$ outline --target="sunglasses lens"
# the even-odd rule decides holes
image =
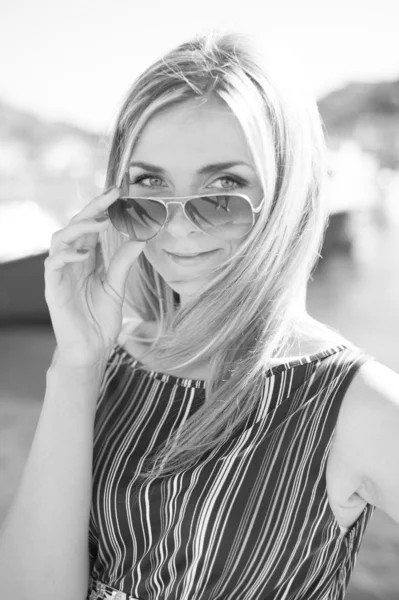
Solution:
[[[152,238],[159,232],[166,220],[166,207],[159,202],[144,198],[120,198],[113,204],[108,209],[110,220],[117,230],[127,235],[132,239],[138,241],[146,241]]]
[[[188,200],[185,205],[185,209],[188,216],[197,227],[204,232],[220,239],[230,240],[243,238],[253,227],[253,215],[250,203],[239,195],[226,195],[204,196]],[[166,208],[162,203],[146,198],[125,198],[121,197],[108,208],[110,219],[115,228],[126,235],[131,239],[139,241],[146,241],[154,237],[160,231],[166,220],[167,216]]]
[[[253,225],[253,215],[251,207],[248,201],[239,196],[229,195],[219,195],[215,196],[205,196],[187,201],[185,208],[188,215],[193,222],[204,232],[219,238],[227,240],[238,239],[246,235],[251,229]]]

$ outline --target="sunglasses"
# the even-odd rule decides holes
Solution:
[[[155,237],[163,228],[168,220],[170,204],[180,204],[186,217],[200,231],[223,240],[233,240],[242,238],[252,229],[263,204],[264,197],[258,207],[254,208],[249,198],[245,195],[237,193],[196,195],[187,196],[174,199],[167,197],[153,197],[129,196],[129,187],[128,174],[123,179],[121,190],[121,195],[108,209],[108,215],[113,226],[121,233],[130,239],[138,241],[147,241]]]

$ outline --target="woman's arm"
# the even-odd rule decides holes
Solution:
[[[93,429],[96,406],[105,364],[94,369],[62,366],[55,360],[47,372],[45,397],[31,449],[14,499],[0,533],[0,588],[2,597],[18,600],[84,600],[87,593],[89,571],[88,532],[91,492]]]
[[[337,423],[337,448],[344,464],[350,466],[358,481],[362,482],[356,492],[363,500],[379,508],[399,524],[399,374],[377,361],[368,361],[359,368],[346,394]]]
[[[91,201],[63,228],[52,234],[49,255],[45,260],[45,295],[57,344],[57,350],[47,374],[46,394],[31,450],[16,494],[0,534],[0,597],[18,600],[84,600],[87,594],[89,562],[88,533],[91,497],[93,437],[95,412],[107,359],[121,330],[127,276],[133,263],[144,249],[145,243],[130,240],[120,245],[113,254],[107,269],[99,265],[97,248],[99,233],[106,231],[111,221],[103,214],[120,196],[121,188],[113,187]]]

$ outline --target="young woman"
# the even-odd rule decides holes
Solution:
[[[83,208],[67,226],[54,234],[45,264],[46,297],[58,346],[47,374],[46,395],[31,451],[17,492],[0,536],[0,577],[3,597],[19,600],[74,600],[115,598],[127,600],[264,600],[322,600],[343,598],[364,532],[377,505],[399,523],[399,375],[306,313],[306,286],[318,257],[328,219],[324,190],[326,173],[325,142],[316,104],[301,91],[296,81],[278,71],[273,55],[260,53],[252,39],[233,32],[214,32],[180,45],[150,67],[134,82],[117,120],[110,151],[106,191]]]

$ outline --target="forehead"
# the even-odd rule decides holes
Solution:
[[[251,158],[244,133],[237,118],[231,110],[223,101],[216,98],[209,98],[205,101],[196,99],[189,100],[174,106],[164,108],[150,119],[143,128],[138,137],[132,154],[133,158],[155,162],[157,156],[161,159],[175,157],[187,159],[193,155],[197,155],[200,163],[202,157],[219,159],[244,160],[251,163]]]

